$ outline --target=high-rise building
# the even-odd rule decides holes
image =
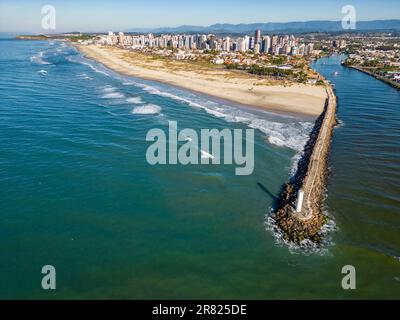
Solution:
[[[285,35],[282,40],[282,44],[287,44],[290,38],[288,35]]]
[[[212,39],[208,41],[210,42],[209,43],[210,49],[214,50],[218,49],[218,42],[216,40]]]
[[[124,41],[125,37],[123,32],[119,32],[118,35],[118,43],[120,44],[124,44]]]
[[[282,49],[283,49],[283,53],[287,55],[288,53],[289,55],[292,49],[290,45],[289,44],[285,44]]]
[[[268,53],[270,51],[271,45],[271,38],[269,36],[265,36],[263,39],[262,43],[261,50],[263,53]]]
[[[195,36],[191,36],[191,40],[190,38],[191,44],[191,49],[197,49],[196,40]]]
[[[235,41],[233,44],[232,42],[232,50],[234,51],[238,51],[238,45]]]
[[[239,38],[237,44],[237,50],[243,52],[244,52],[248,50],[248,44],[246,46],[246,42],[248,43],[248,40],[246,41],[246,38]]]
[[[199,50],[201,47],[201,38],[200,34],[198,34],[195,36],[196,46]]]
[[[298,55],[304,55],[305,53],[305,45],[304,43],[302,44],[298,47]]]
[[[198,37],[198,42],[197,47],[200,49],[202,49],[206,48],[206,44],[205,46],[207,40],[207,36],[204,34],[203,34]]]
[[[278,43],[279,37],[276,35],[275,34],[272,38],[271,46],[272,44],[272,46],[276,46]]]
[[[182,49],[184,48],[184,42],[183,38],[179,37],[177,42],[178,44],[177,43],[177,48]]]
[[[245,35],[244,40],[244,50],[241,51],[245,51],[249,50],[250,44],[250,37],[247,35]]]
[[[226,37],[224,40],[223,45],[223,51],[225,51],[229,52],[231,47],[231,39],[230,37]]]
[[[186,35],[184,39],[184,48],[187,49],[191,49],[190,45],[191,43],[190,39],[191,37],[190,35]]]
[[[108,35],[106,39],[106,44],[109,45],[114,45],[118,43],[118,38],[111,30],[110,32],[109,30]]]
[[[255,32],[255,41],[254,39],[255,44],[261,44],[261,30],[259,29],[258,28]]]
[[[249,49],[252,50],[255,48],[255,42],[256,44],[255,39],[254,37],[250,37],[249,40]]]
[[[306,45],[304,54],[307,55],[311,55],[313,51],[314,47],[314,44],[312,43],[310,43]]]

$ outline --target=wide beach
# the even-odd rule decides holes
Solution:
[[[241,104],[273,111],[300,114],[310,116],[317,116],[322,112],[326,97],[325,87],[321,86],[298,84],[277,85],[266,80],[252,75],[223,69],[213,69],[188,62],[172,61],[165,59],[153,59],[141,54],[113,47],[104,47],[93,45],[80,45],[76,47],[89,58],[93,59],[118,72],[131,76],[158,81],[230,101]]]

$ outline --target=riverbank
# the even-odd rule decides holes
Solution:
[[[202,66],[192,63],[176,61],[171,61],[167,59],[157,59],[134,52],[114,47],[102,47],[94,45],[76,45],[77,48],[89,58],[97,61],[114,70],[123,74],[161,82],[229,101],[240,104],[272,111],[294,113],[316,117],[323,112],[326,95],[325,88],[321,86],[298,84],[275,85],[270,83],[266,79],[233,71]]]
[[[348,67],[359,71],[369,75],[377,79],[386,83],[399,90],[400,90],[400,83],[398,83],[384,77],[378,75],[372,72],[361,67],[355,66],[350,66],[352,65],[348,66],[346,67]],[[344,66],[346,66],[345,64]]]

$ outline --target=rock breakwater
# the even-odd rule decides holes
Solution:
[[[283,231],[285,240],[294,242],[298,244],[307,239],[317,243],[322,242],[322,237],[320,233],[321,227],[327,222],[327,218],[323,213],[323,203],[325,196],[326,183],[328,174],[328,160],[331,141],[334,127],[337,123],[336,116],[337,103],[333,89],[328,83],[327,88],[327,97],[323,113],[317,119],[301,158],[298,163],[297,169],[295,174],[290,181],[283,186],[277,202],[276,209],[272,217],[275,221],[276,227]],[[300,200],[300,210],[296,210],[296,202],[298,202],[298,196],[300,191],[304,194],[303,201]]]

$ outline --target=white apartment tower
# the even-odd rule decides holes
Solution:
[[[262,44],[262,52],[267,53],[270,51],[271,45],[271,38],[269,36],[265,36],[263,39]]]
[[[229,52],[231,47],[231,39],[230,37],[226,37],[223,43],[223,51],[225,51]]]

